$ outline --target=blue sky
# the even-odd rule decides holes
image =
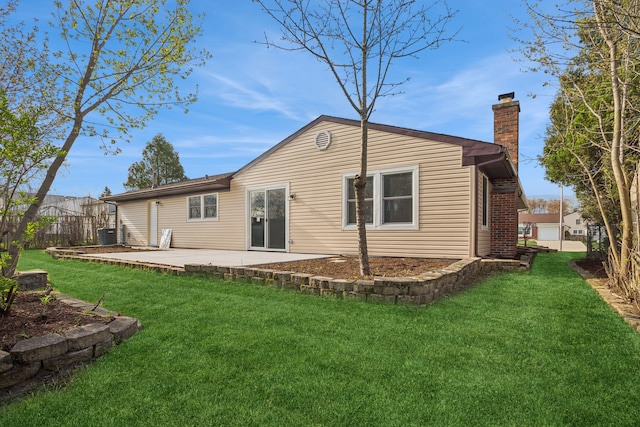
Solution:
[[[266,33],[272,36],[280,34],[277,25],[255,4],[247,0],[192,1],[194,12],[200,7],[205,12],[204,37],[199,40],[214,55],[206,66],[195,70],[189,83],[199,84],[199,100],[186,115],[177,110],[164,111],[144,130],[135,132],[131,143],[120,145],[121,153],[116,156],[102,154],[98,141],[79,139],[69,154],[66,166],[54,183],[51,193],[73,196],[99,195],[107,185],[114,193],[122,192],[129,165],[141,159],[142,148],[157,134],[162,133],[174,146],[189,178],[234,171],[322,114],[350,118],[358,118],[326,67],[302,52],[285,52],[254,43]],[[411,77],[410,81],[402,86],[403,94],[381,100],[371,118],[372,122],[387,124],[493,142],[493,115],[491,106],[500,94],[514,91],[521,105],[520,124],[520,178],[528,197],[559,198],[559,186],[544,180],[544,170],[535,159],[542,152],[543,140],[553,88],[543,87],[541,77],[524,72],[511,50],[519,46],[507,36],[514,24],[511,16],[521,17],[524,13],[522,3],[512,0],[449,0],[449,6],[459,11],[450,28],[460,28],[459,38],[465,41],[444,44],[439,50],[422,52],[419,59],[404,60],[394,65],[393,74],[401,79]],[[37,10],[42,21],[47,21],[49,0],[30,0],[29,10]],[[28,20],[30,12],[21,10],[20,19]],[[37,2],[43,7],[32,7]]]

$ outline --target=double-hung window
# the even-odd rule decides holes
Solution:
[[[402,172],[400,173],[381,174],[382,186],[382,203],[383,213],[382,224],[411,224],[413,221],[413,172]]]
[[[218,194],[216,193],[210,194],[191,196],[187,198],[188,206],[188,221],[213,220],[217,220],[218,216]]]
[[[347,194],[347,224],[356,224],[356,199],[354,183],[356,178],[352,177],[350,178],[346,178]],[[373,176],[368,176],[365,189],[365,222],[368,224],[373,224]]]
[[[418,229],[418,223],[417,215],[418,209],[418,167],[411,167],[370,171],[367,177],[367,184],[365,188],[365,216],[367,228],[376,229]],[[345,175],[343,179],[343,229],[353,229],[356,225],[356,200],[354,184],[355,179],[354,175]]]

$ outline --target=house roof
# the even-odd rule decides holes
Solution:
[[[374,130],[439,142],[462,146],[462,166],[475,166],[491,179],[517,178],[517,171],[510,158],[507,148],[497,144],[471,139],[436,133],[374,123],[368,124],[370,130]],[[248,169],[312,128],[322,122],[328,122],[352,126],[359,128],[361,124],[359,120],[348,119],[322,115],[282,141],[240,169],[235,174],[239,174]],[[518,178],[518,202],[517,209],[522,210],[527,209],[527,203],[521,183]]]
[[[181,195],[206,191],[228,191],[230,187],[230,182],[234,173],[226,173],[213,176],[209,176],[177,182],[146,189],[137,190],[120,194],[102,197],[101,200],[114,202],[129,201],[180,194]]]
[[[516,176],[515,168],[508,155],[508,150],[503,146],[487,142],[442,134],[374,123],[369,122],[369,129],[390,133],[457,145],[463,148],[462,166],[478,166],[480,170],[491,178],[508,178]],[[328,122],[357,127],[361,125],[359,120],[348,119],[322,115],[285,139],[237,171],[236,174],[240,174],[301,135],[322,122]]]
[[[374,123],[369,123],[369,129],[427,140],[457,145],[462,147],[462,166],[476,166],[483,173],[492,179],[512,178],[517,176],[516,169],[510,158],[507,148],[497,144],[471,139],[430,132]],[[117,202],[122,201],[130,201],[179,194],[185,194],[206,191],[212,191],[229,190],[231,178],[247,170],[321,122],[330,122],[349,126],[360,127],[360,121],[324,115],[323,114],[235,172],[183,181],[175,183],[104,197],[100,200]],[[518,209],[526,209],[527,203],[521,184],[518,179]]]
[[[537,224],[546,223],[559,223],[560,220],[559,213],[550,213],[538,214],[524,213],[520,212],[518,217],[519,223],[533,223]]]

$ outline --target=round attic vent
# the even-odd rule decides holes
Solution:
[[[331,135],[329,131],[322,131],[317,134],[315,138],[315,144],[318,149],[322,151],[327,149],[331,143]]]

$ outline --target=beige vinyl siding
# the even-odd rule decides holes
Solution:
[[[117,223],[117,240],[120,244],[125,243],[134,246],[147,246],[148,244],[148,201],[123,202],[118,203]],[[121,242],[121,236],[120,229],[123,224],[125,228],[125,242]]]
[[[490,231],[490,226],[483,230],[482,225],[482,188],[483,174],[478,172],[477,200],[478,204],[477,212],[478,210],[477,225],[478,234],[477,253],[478,256],[485,256],[490,254],[491,250]],[[490,202],[490,196],[492,188],[491,182],[488,179],[489,204]],[[488,214],[489,216],[488,221],[490,225],[490,207],[489,205]]]
[[[216,249],[245,250],[244,225],[244,206],[241,191],[235,191],[233,183],[231,192],[218,192],[218,220],[188,221],[187,201],[189,196],[204,194],[212,194],[212,192],[197,193],[188,195],[162,198],[158,208],[158,230],[172,228],[172,234],[171,247],[180,248],[199,248]]]
[[[295,194],[295,199],[287,200],[288,218],[287,251],[298,253],[357,254],[357,232],[353,229],[345,229],[343,222],[343,183],[346,175],[359,173],[360,131],[359,127],[327,122],[323,122],[285,144],[234,176],[229,191],[218,192],[218,220],[187,221],[187,197],[201,193],[162,197],[158,206],[158,232],[169,227],[173,230],[171,246],[178,248],[200,248],[242,250],[248,249],[248,191],[278,185],[288,188],[290,194]],[[467,258],[471,245],[471,167],[461,167],[462,150],[460,146],[378,131],[369,130],[369,171],[384,171],[396,168],[416,171],[418,175],[418,229],[370,229],[367,234],[369,251],[371,256],[407,256],[449,258]],[[127,243],[146,244],[148,231],[148,206],[146,202],[123,202],[119,204],[119,214],[129,230],[140,230],[139,235],[131,236]],[[314,140],[317,133],[324,130],[331,131],[332,143],[325,152],[315,148]]]
[[[246,192],[247,188],[288,182],[290,192],[297,196],[289,204],[289,252],[305,253],[356,254],[357,250],[356,230],[343,230],[343,175],[359,171],[360,130],[356,127],[332,123],[321,123],[234,177],[232,192]],[[369,131],[369,158],[368,167],[370,171],[401,167],[412,168],[418,166],[419,184],[419,230],[368,230],[369,253],[373,256],[405,256],[466,258],[469,252],[470,238],[470,168],[461,167],[462,150],[460,146],[376,131]],[[326,151],[319,151],[314,144],[315,134],[328,129],[332,135],[332,143]]]

